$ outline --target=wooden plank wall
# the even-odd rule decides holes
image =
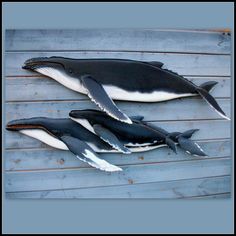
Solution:
[[[129,155],[115,154],[103,154],[101,157],[116,165],[122,166],[125,171],[118,173],[105,173],[90,167],[77,159],[69,152],[53,149],[36,140],[20,134],[5,131],[5,186],[6,196],[10,198],[223,198],[230,197],[231,187],[231,142],[230,121],[224,120],[207,105],[202,99],[195,97],[160,103],[151,103],[147,104],[124,102],[117,102],[118,106],[128,115],[144,115],[145,119],[170,131],[183,131],[194,128],[200,128],[199,132],[194,135],[193,139],[198,141],[209,157],[205,158],[193,157],[179,150],[177,155],[167,148]],[[108,29],[99,30],[6,30],[5,53],[5,122],[14,119],[36,116],[61,117],[67,117],[70,110],[84,108],[97,108],[94,104],[89,101],[87,97],[76,93],[64,87],[53,80],[38,74],[21,69],[24,61],[32,57],[45,56],[63,56],[77,58],[123,58],[147,61],[163,61],[168,68],[185,76],[196,84],[200,84],[206,81],[215,80],[219,82],[212,93],[226,113],[230,116],[231,79],[230,75],[231,45],[231,33],[214,31],[186,30],[114,30]]]

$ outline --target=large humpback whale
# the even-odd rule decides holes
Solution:
[[[169,70],[163,68],[163,63],[159,62],[146,62],[122,59],[73,59],[61,57],[44,57],[42,58],[33,58],[26,61],[22,68],[33,70],[50,77],[67,87],[75,91],[88,95],[92,101],[96,103],[102,110],[112,117],[126,123],[132,123],[128,116],[118,109],[112,99],[119,100],[145,102],[159,102],[179,98],[199,95],[224,118],[229,119],[220,107],[216,101],[209,93],[210,89],[218,82],[210,81],[198,86],[185,78]]]
[[[112,147],[102,140],[96,135],[92,133],[80,125],[68,118],[62,119],[57,119],[42,117],[34,117],[34,118],[14,120],[9,122],[6,127],[7,130],[14,131],[18,131],[24,134],[39,140],[55,148],[63,150],[68,150],[75,154],[77,158],[85,162],[94,167],[102,170],[111,172],[116,171],[120,171],[122,169],[109,163],[106,161],[99,158],[95,152],[96,151],[100,151],[107,152],[112,151]]]
[[[180,132],[174,132],[170,133],[160,127],[154,126],[143,121],[144,116],[136,116],[130,117],[132,121],[132,124],[128,124],[120,122],[112,118],[105,113],[101,111],[89,109],[84,110],[73,110],[68,114],[73,120],[82,125],[87,129],[93,133],[97,135],[103,140],[109,144],[114,148],[120,150],[118,149],[126,148],[133,152],[138,152],[145,151],[153,149],[164,146],[167,146],[176,152],[176,145],[185,150],[187,153],[198,156],[206,156],[206,155],[199,145],[195,142],[189,139],[198,129],[192,129],[182,133]]]

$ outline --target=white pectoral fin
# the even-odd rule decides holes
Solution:
[[[110,116],[120,121],[127,123],[132,124],[132,122],[128,116],[119,110],[119,109],[108,95],[101,84],[99,83],[93,78],[89,75],[81,76],[81,80],[84,87],[87,91],[87,93],[91,100]]]
[[[111,131],[100,125],[96,124],[94,125],[93,126],[94,130],[97,135],[99,135],[99,137],[110,145],[117,150],[127,154],[130,154],[131,152],[128,148],[123,145],[115,135]]]
[[[82,161],[87,163],[93,167],[94,167],[101,170],[109,172],[122,171],[122,169],[116,166],[111,164],[104,160],[100,159],[97,155],[92,149],[89,145],[82,141],[76,138],[69,136],[62,136],[61,138],[62,140],[67,146],[72,153],[76,155],[76,157]]]

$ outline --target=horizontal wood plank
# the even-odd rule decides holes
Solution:
[[[52,79],[44,77],[38,77],[34,78],[30,77],[11,77],[5,80],[6,92],[6,101],[35,101],[39,100],[43,101],[52,100],[69,100],[88,99],[88,97],[86,96],[71,90],[63,86],[57,82]],[[231,79],[226,78],[222,77],[214,78],[208,77],[200,78],[196,78],[190,77],[188,79],[197,85],[201,85],[203,83],[207,81],[215,81],[219,82],[211,92],[211,95],[217,98],[223,98],[230,97],[231,93]],[[47,89],[44,89],[46,85]]]
[[[60,56],[72,58],[79,58],[83,59],[94,58],[107,58],[130,59],[144,61],[160,61],[165,64],[165,67],[169,69],[182,75],[189,76],[193,75],[204,76],[231,76],[230,67],[230,55],[212,55],[190,54],[182,54],[160,53],[153,53],[131,52],[90,52],[86,51],[84,52],[40,52],[8,53],[5,54],[5,76],[38,76],[39,74],[28,70],[22,69],[22,67],[25,61],[33,57],[41,57]]]
[[[46,191],[24,192],[16,192],[6,193],[6,198],[107,198],[149,198],[168,199],[185,198],[198,196],[199,197],[208,197],[212,195],[210,194],[218,195],[226,192],[230,192],[231,188],[231,180],[230,176],[217,176],[219,177],[206,178],[194,179],[190,179],[179,181],[170,181],[153,183],[141,184],[133,184],[120,186],[102,187],[89,188],[73,189],[64,190]]]
[[[125,113],[130,116],[135,115],[144,115],[147,121],[164,120],[184,120],[189,119],[193,120],[198,119],[219,119],[222,117],[201,98],[184,98],[165,102],[157,103],[148,103],[126,102],[120,102],[116,101],[117,106]],[[6,122],[14,119],[26,118],[38,116],[42,116],[55,118],[68,117],[68,115],[71,110],[82,109],[98,109],[96,105],[92,102],[85,100],[87,101],[59,101],[37,102],[24,102],[16,103],[18,102],[7,103],[5,106],[6,118]],[[220,106],[227,115],[230,118],[230,107],[231,103],[230,99],[216,99]]]
[[[170,31],[146,29],[95,29],[65,30],[7,30],[5,36],[6,40],[5,47],[6,51],[23,50],[53,50],[96,50],[103,51],[101,50],[146,51],[184,52],[205,53],[230,53],[231,44],[230,42],[231,38],[229,34],[222,32],[180,31]]]
[[[51,148],[47,148],[45,149],[19,149],[7,150],[4,155],[5,165],[5,170],[8,171],[31,170],[49,169],[78,168],[89,167],[88,164],[81,161],[74,156],[71,152],[58,150]],[[144,164],[150,163],[192,160],[201,160],[206,158],[199,157],[195,157],[186,153],[179,147],[177,155],[171,150],[167,147],[163,147],[158,149],[146,152],[134,153],[128,155],[116,153],[110,154],[99,154],[99,158],[106,160],[111,163],[117,165],[123,165]],[[198,143],[204,151],[204,152],[208,154],[208,158],[219,158],[231,155],[230,150],[231,142],[228,140],[223,140],[219,141],[198,141]]]
[[[150,164],[144,164],[128,166],[123,166],[123,171],[110,173],[104,172],[94,168],[85,168],[69,170],[38,171],[18,172],[9,172],[5,173],[5,191],[8,192],[29,191],[44,190],[53,190],[73,188],[108,186],[121,185],[129,183],[145,183],[167,181],[194,178],[200,178],[224,175],[231,175],[231,158],[222,158],[220,159],[215,159],[195,160],[180,162],[173,162]]]

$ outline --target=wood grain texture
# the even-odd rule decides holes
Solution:
[[[199,128],[193,137],[208,155],[207,158],[192,157],[178,148],[178,155],[174,154],[169,148],[165,147],[147,152],[128,155],[118,154],[99,154],[104,159],[123,168],[123,172],[117,173],[104,173],[91,167],[75,158],[73,154],[67,151],[56,150],[34,139],[15,132],[4,131],[5,149],[4,156],[6,197],[11,198],[155,198],[164,199],[169,198],[208,199],[229,198],[231,194],[231,122],[223,119],[199,97],[193,97],[158,103],[136,103],[115,101],[119,108],[129,115],[144,115],[146,120],[171,132]],[[68,112],[73,109],[98,108],[85,96],[74,92],[64,87],[53,80],[33,72],[21,69],[25,60],[33,57],[48,56],[62,56],[74,58],[120,58],[147,61],[163,61],[166,67],[184,76],[198,85],[207,81],[219,81],[211,93],[229,117],[231,112],[231,74],[230,70],[231,50],[231,37],[229,32],[212,31],[170,30],[126,30],[118,29],[88,30],[7,30],[5,44],[6,48],[5,57],[5,122],[15,119],[26,118],[37,116],[45,116],[57,118],[68,117]]]
[[[164,102],[158,103],[148,103],[126,102],[116,102],[117,106],[125,113],[129,116],[136,115],[144,115],[147,121],[162,120],[180,120],[213,119],[221,119],[221,117],[203,100],[199,98],[184,98],[171,101]],[[97,109],[96,105],[90,101],[86,100],[86,101],[81,100],[79,101],[50,101],[28,102],[13,102],[5,104],[6,116],[6,121],[22,118],[22,117],[27,118],[35,116],[57,117],[60,118],[68,117],[69,111],[79,109]],[[216,99],[219,104],[226,114],[230,117],[230,106],[231,104],[230,99],[226,98],[227,99]]]
[[[7,150],[5,154],[5,171],[32,170],[59,169],[73,168],[74,167],[78,168],[89,167],[87,163],[82,162],[75,157],[71,152],[67,151],[61,151],[47,147],[43,148],[19,149],[15,149]],[[146,152],[138,153],[134,153],[127,155],[116,153],[112,154],[99,154],[100,158],[104,159],[113,164],[118,165],[123,165],[142,164],[153,163],[168,162],[190,160],[201,160],[205,158],[191,156],[179,148],[178,149],[178,154],[175,154],[173,151],[166,147],[161,147],[163,148]],[[216,140],[214,141],[198,141],[198,143],[202,148],[208,155],[208,158],[219,158],[229,156],[231,155],[230,150],[230,146],[231,144],[229,140]]]
[[[156,198],[163,199],[174,198],[201,197],[213,197],[217,195],[230,192],[231,179],[230,176],[218,176],[220,177],[190,179],[178,181],[174,181],[158,182],[142,184],[131,184],[118,186],[104,187],[85,188],[75,189],[70,189],[66,191],[61,190],[47,191],[36,191],[32,192],[28,191],[24,192],[12,192],[7,193],[7,197],[12,198],[79,198],[94,198],[94,194],[98,198]]]
[[[153,51],[176,52],[219,53],[230,53],[230,42],[231,38],[230,35],[220,32],[209,32],[169,31],[161,30],[119,29],[83,29],[79,30],[6,30],[6,43],[5,47],[7,51],[22,50],[53,50],[51,51],[60,50],[96,50],[103,51],[101,50],[136,51]]]
[[[143,164],[122,166],[123,170],[122,172],[103,172],[94,168],[76,168],[63,170],[43,171],[13,171],[5,173],[5,191],[8,192],[46,190],[50,190],[74,188],[94,187],[103,186],[110,186],[137,183],[159,182],[195,178],[210,177],[224,175],[231,175],[231,159],[226,157],[226,158],[209,159],[201,160],[187,160],[180,162],[169,162],[163,163]]]

